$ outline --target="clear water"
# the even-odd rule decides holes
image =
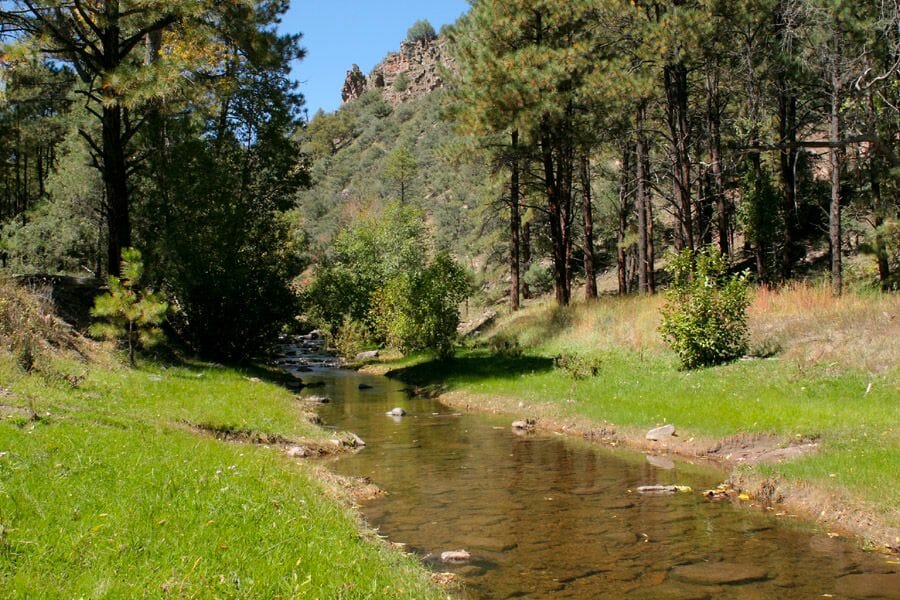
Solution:
[[[900,571],[889,557],[861,551],[850,539],[834,538],[773,514],[705,500],[698,492],[664,496],[642,496],[628,490],[647,484],[690,485],[696,492],[718,484],[721,474],[677,461],[674,469],[656,468],[640,453],[614,451],[555,435],[518,435],[509,428],[510,419],[458,413],[434,400],[410,397],[400,382],[345,371],[317,368],[299,375],[307,382],[323,381],[326,385],[310,392],[332,398],[319,412],[326,425],[358,433],[368,444],[360,453],[336,461],[332,468],[341,474],[369,477],[388,494],[361,508],[369,524],[392,541],[404,543],[435,570],[458,573],[464,581],[466,598],[813,598],[900,598]],[[461,548],[471,553],[471,560],[462,564],[441,563],[440,553]],[[395,419],[384,414],[396,406],[405,409],[409,415]],[[373,388],[359,390],[360,382]]]

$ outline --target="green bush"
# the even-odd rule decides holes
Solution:
[[[716,249],[708,247],[695,253],[687,249],[673,258],[667,269],[672,278],[662,313],[660,332],[679,357],[683,367],[688,369],[724,363],[744,355],[748,347],[748,329],[746,312],[749,302],[747,274],[729,275],[726,258]]]
[[[407,35],[407,41],[413,42],[430,41],[436,39],[437,35],[435,30],[428,20],[417,20],[408,30]]]
[[[405,352],[420,350],[434,350],[440,358],[451,357],[459,323],[459,304],[468,296],[470,285],[465,271],[447,253],[441,253],[420,273],[403,273],[392,279],[375,294],[374,301],[376,329],[389,345]]]
[[[403,72],[398,75],[393,84],[394,91],[401,93],[405,91],[409,88],[410,82],[409,75],[405,72]]]
[[[341,356],[349,359],[353,358],[366,349],[369,342],[368,337],[368,329],[364,323],[346,317],[344,321],[334,335],[333,344],[337,353]]]
[[[523,350],[517,338],[516,337],[501,333],[493,336],[488,341],[488,348],[491,353],[497,356],[507,358],[518,358],[522,356]]]
[[[575,381],[586,379],[592,377],[596,377],[599,373],[602,366],[602,359],[598,357],[593,357],[576,354],[562,354],[554,357],[554,366],[564,371]]]
[[[534,262],[529,266],[524,275],[524,280],[532,294],[541,295],[553,290],[554,282],[552,271],[545,265],[538,262]]]

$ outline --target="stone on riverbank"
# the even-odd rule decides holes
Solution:
[[[663,426],[652,429],[646,433],[646,439],[653,441],[658,441],[675,435],[675,425],[668,424]]]
[[[512,430],[523,431],[534,431],[536,426],[536,421],[533,419],[516,420],[511,424]]]
[[[358,353],[355,357],[354,361],[361,361],[374,359],[379,357],[379,350],[372,350]]]

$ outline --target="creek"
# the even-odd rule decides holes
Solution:
[[[649,458],[644,454],[607,448],[559,435],[518,434],[510,428],[510,417],[461,413],[432,399],[411,396],[400,381],[341,370],[311,345],[290,347],[280,365],[307,383],[320,386],[302,393],[330,398],[318,411],[326,426],[357,433],[367,444],[363,450],[335,461],[330,467],[340,474],[368,477],[387,494],[365,504],[361,510],[368,523],[392,542],[402,543],[435,571],[456,573],[463,581],[466,598],[814,598],[900,598],[900,571],[893,559],[859,549],[851,539],[833,537],[787,515],[707,500],[699,492],[720,483],[723,473],[707,466]],[[691,486],[693,492],[670,495],[640,495],[635,488],[653,484]],[[459,564],[441,562],[442,552],[465,549],[472,558]],[[405,417],[391,417],[384,414],[397,406],[407,412]]]

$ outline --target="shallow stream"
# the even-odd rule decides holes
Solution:
[[[464,581],[466,598],[809,598],[900,598],[900,572],[895,560],[858,549],[852,540],[817,532],[792,517],[705,500],[699,492],[719,483],[723,475],[711,468],[651,458],[639,453],[609,449],[557,435],[518,435],[510,429],[510,418],[460,413],[434,400],[410,396],[401,382],[334,368],[313,360],[312,366],[282,365],[307,383],[325,383],[322,387],[302,392],[331,398],[318,411],[326,426],[357,433],[368,444],[362,451],[334,462],[332,468],[342,474],[368,477],[388,494],[365,504],[362,510],[368,522],[390,541],[404,543],[435,570],[457,573]],[[638,485],[675,484],[693,487],[694,493],[645,497],[634,492]],[[460,564],[442,563],[441,552],[462,549],[471,554],[471,560]],[[384,414],[398,406],[408,415],[394,418]]]

